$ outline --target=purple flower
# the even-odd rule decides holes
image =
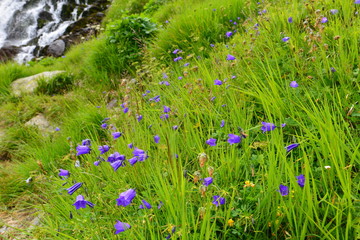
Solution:
[[[159,82],[160,85],[164,85],[168,86],[171,84],[167,81],[163,81]]]
[[[287,42],[290,38],[291,37],[286,37],[282,38],[283,43],[284,42]]]
[[[177,62],[183,59],[180,55],[179,57],[173,59],[174,62]]]
[[[96,160],[93,164],[96,166],[100,166],[99,165],[101,161],[99,160],[97,162]]]
[[[289,190],[288,187],[280,184],[279,189],[280,190],[278,190],[281,195],[283,196],[287,196],[289,194]]]
[[[149,99],[149,101],[153,101],[158,102],[160,101],[160,95],[158,95],[154,97]]]
[[[177,130],[179,126],[177,125],[176,125],[172,126],[172,128],[173,130]]]
[[[77,157],[79,155],[86,154],[90,153],[91,150],[89,146],[85,145],[86,146],[82,145],[78,145],[76,148],[77,154],[76,153]]]
[[[160,116],[160,119],[164,120],[169,118],[169,114],[164,114]]]
[[[299,86],[297,82],[295,81],[293,81],[290,83],[290,87],[295,88],[297,88]]]
[[[86,204],[87,205],[92,208],[94,207],[94,204],[88,201],[86,201],[82,195],[78,195],[76,198],[76,200],[74,204],[73,204],[76,208],[77,210],[81,208],[86,208]]]
[[[221,128],[225,126],[225,120],[221,120],[220,128],[221,126]]]
[[[298,183],[300,187],[304,187],[305,185],[305,176],[302,174],[298,176],[296,176],[297,180],[297,184]]]
[[[332,67],[330,68],[331,72],[334,72],[332,73],[336,72],[336,69],[334,67]]]
[[[169,76],[165,73],[162,73],[164,79],[167,79],[168,77]]]
[[[324,17],[322,18],[321,19],[321,23],[327,23],[328,21],[329,20],[325,17]]]
[[[289,152],[295,148],[296,148],[300,145],[297,143],[293,143],[295,144],[291,144],[285,147],[286,151]]]
[[[144,150],[138,148],[134,148],[136,149],[133,152],[133,156],[136,157],[137,157],[137,161],[143,161],[147,159],[148,157]]]
[[[211,146],[216,146],[216,142],[217,140],[213,138],[211,138],[207,140],[206,143],[207,144]]]
[[[214,47],[215,45],[214,44],[210,44],[210,47]]]
[[[118,207],[119,206],[121,206],[125,207],[129,205],[132,201],[136,195],[136,193],[135,189],[130,189],[120,194],[118,199],[116,199]]]
[[[103,123],[101,126],[102,129],[106,129],[108,125],[106,124],[108,123]]]
[[[186,67],[189,66],[190,63],[186,63],[182,66]]]
[[[151,209],[152,208],[151,204],[144,200],[142,200],[143,204],[139,206],[140,209],[144,209],[146,206],[147,209]]]
[[[286,126],[286,123],[284,123],[282,124],[281,125],[282,128]]]
[[[116,171],[117,171],[119,167],[125,167],[125,160],[118,160],[116,161],[111,163],[111,165],[115,172]]]
[[[133,143],[129,143],[131,144],[128,144],[128,148],[132,149],[133,147]]]
[[[213,101],[217,98],[215,96],[211,98],[210,101]]]
[[[235,79],[236,77],[236,75],[232,75],[231,78],[231,79]]]
[[[56,126],[55,131],[60,131],[60,129],[61,128],[57,127]]]
[[[117,219],[117,223],[114,226],[116,230],[115,233],[115,234],[119,234],[118,233],[126,231],[126,230],[131,228],[131,226],[127,223],[122,222],[118,220]]]
[[[160,139],[161,138],[157,135],[155,136],[154,137],[154,141],[155,143],[159,143]]]
[[[354,3],[355,4],[360,4],[360,0],[355,0]]]
[[[231,60],[229,61],[234,60],[237,59],[232,55],[228,54],[226,60]]]
[[[128,159],[128,162],[133,166],[138,160],[138,158],[137,157],[133,157],[133,158]]]
[[[171,53],[176,54],[180,52],[180,49],[176,49]]]
[[[330,12],[333,16],[334,15],[338,13],[338,10],[336,9],[331,9]]]
[[[224,83],[220,80],[216,79],[215,81],[214,79],[214,85],[221,85]]]
[[[178,80],[182,80],[183,78],[184,77],[180,76],[179,75]]]
[[[107,152],[108,150],[109,152],[110,147],[107,145],[103,145],[105,146],[99,146],[99,148],[98,148],[100,152],[100,154],[103,154]]]
[[[72,195],[73,193],[81,187],[83,183],[79,182],[80,183],[76,183],[71,187],[65,190],[69,191],[68,192],[68,194]]]
[[[203,181],[203,185],[208,186],[213,183],[213,178],[211,177],[206,177],[208,178],[204,178]]]
[[[124,161],[126,157],[125,156],[118,153],[119,152],[114,152],[113,154],[109,155],[108,159],[107,161],[111,163],[113,163],[120,160]]]
[[[127,108],[126,106],[123,110],[123,113],[127,113],[129,110],[128,106]]]
[[[229,136],[228,140],[227,140],[230,145],[234,144],[242,142],[241,141],[241,137],[237,135],[233,134],[228,134],[228,138]]]
[[[166,113],[170,112],[171,111],[170,107],[166,106],[163,106],[163,110],[164,108],[163,112]]]
[[[120,138],[119,137],[123,134],[121,132],[113,132],[112,135],[114,139]]]
[[[288,20],[289,23],[292,23],[293,22],[293,18],[291,17],[289,17]]]
[[[228,33],[227,31],[225,35],[227,35],[225,36],[229,38],[230,37],[233,35],[233,32],[229,31]]]
[[[60,169],[58,170],[60,171],[58,175],[63,177],[67,177],[70,176],[70,172],[68,170]]]
[[[218,207],[220,205],[226,204],[224,203],[226,202],[225,198],[221,197],[217,195],[213,196],[214,201],[213,199],[212,203],[214,204]]]
[[[136,117],[138,122],[140,122],[143,118],[143,116],[141,115],[137,115]]]
[[[261,129],[263,132],[263,133],[274,130],[276,127],[273,123],[262,122],[263,127],[262,125]]]
[[[91,140],[89,139],[84,139],[86,140],[82,140],[82,145],[85,146],[91,146]]]

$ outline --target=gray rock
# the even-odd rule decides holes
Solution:
[[[38,86],[38,80],[42,79],[46,79],[44,80],[47,81],[59,74],[66,72],[64,71],[52,71],[50,72],[45,72],[41,73],[31,76],[28,77],[15,80],[11,85],[12,91],[14,95],[18,97],[23,95],[23,93],[25,93],[29,94],[34,93],[34,92]]]
[[[52,130],[53,130],[50,124],[47,120],[44,115],[40,114],[38,114],[38,115],[34,117],[27,122],[26,121],[25,126],[34,126],[38,128],[42,132],[48,132]]]
[[[58,57],[62,56],[65,51],[65,42],[62,40],[57,40],[50,44],[47,51],[49,55],[56,57]]]

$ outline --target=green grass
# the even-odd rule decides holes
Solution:
[[[159,23],[170,20],[142,51],[143,58],[132,66],[136,71],[125,70],[113,54],[115,50],[105,43],[106,32],[99,38],[75,47],[62,59],[51,59],[25,67],[11,63],[0,67],[3,98],[4,125],[11,126],[7,143],[0,150],[6,150],[16,161],[0,170],[2,195],[0,200],[6,207],[29,206],[36,207],[42,214],[41,225],[26,233],[32,239],[162,239],[172,233],[172,239],[355,239],[359,236],[359,146],[359,51],[359,18],[353,13],[360,8],[351,2],[327,1],[303,3],[299,1],[264,3],[259,4],[255,1],[191,1],[193,5],[180,0],[164,3],[151,17]],[[9,95],[9,86],[12,80],[47,69],[64,69],[73,74],[74,84],[70,92],[53,96],[38,94],[18,99]],[[115,172],[106,160],[95,167],[94,162],[117,151],[131,159],[133,150],[128,147],[130,143],[147,152],[149,158],[132,166],[127,162]],[[41,111],[61,130],[44,137],[35,130],[23,128],[24,121]],[[136,189],[137,195],[129,207],[115,206],[120,193],[131,188]],[[120,19],[128,6],[122,1],[114,1],[106,21]],[[76,147],[86,138],[92,141],[90,154],[76,156]],[[78,194],[96,205],[75,211],[74,203]],[[115,236],[114,225],[117,220],[131,224],[131,228]],[[245,136],[240,143],[230,145],[227,141],[229,133]],[[77,181],[84,185],[71,196],[65,191]],[[273,123],[277,126],[273,131],[261,132],[261,122]],[[59,168],[71,171],[70,178],[63,180],[57,176]],[[226,198],[226,203],[217,207],[212,202],[215,195]],[[207,187],[202,186],[201,178],[213,176],[214,182]],[[280,184],[289,186],[289,194],[283,197],[278,191]],[[162,121],[163,106],[170,106],[169,118]],[[299,142],[299,147],[287,153],[284,146]],[[138,209],[143,199],[152,205],[152,209]],[[305,187],[299,187],[296,176],[305,175]],[[101,156],[98,147],[104,145],[111,146],[109,151]],[[218,140],[214,148],[205,143],[210,137]],[[110,118],[106,129],[99,127],[106,116]],[[112,108],[105,107],[113,98],[119,102]],[[226,39],[225,32],[237,29],[233,36]],[[123,135],[115,140],[111,134],[119,130]],[[295,80],[300,86],[294,89],[288,85]],[[228,53],[236,57],[234,61],[226,61]],[[328,17],[328,23],[319,24],[321,17]],[[215,78],[224,82],[221,86],[214,85]],[[33,183],[24,183],[29,176],[33,176]],[[154,143],[154,135],[160,136],[160,143]],[[200,156],[206,156],[206,163],[200,164]],[[338,9],[339,13],[331,15],[329,9]],[[182,56],[183,60],[174,63],[175,56]],[[160,94],[160,102],[149,101]],[[124,114],[122,102],[130,109]],[[179,55],[171,53],[176,49],[183,50]],[[290,37],[290,41],[282,42],[284,36]],[[167,80],[171,85],[158,84]],[[229,20],[237,21],[236,28]],[[293,23],[288,22],[288,17],[293,17]],[[257,14],[266,8],[266,13]],[[74,166],[77,160],[81,167]],[[160,201],[164,205],[158,210]],[[223,119],[226,126],[220,126]]]

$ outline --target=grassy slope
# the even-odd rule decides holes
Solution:
[[[3,124],[8,127],[7,143],[0,148],[16,162],[1,170],[1,202],[6,204],[4,208],[34,204],[44,212],[43,225],[29,233],[32,238],[85,239],[115,239],[113,224],[118,220],[131,224],[132,228],[119,235],[126,239],[164,239],[176,225],[173,238],[190,239],[308,239],[354,239],[358,235],[359,177],[359,107],[355,104],[359,99],[358,63],[359,43],[359,16],[354,14],[360,7],[352,3],[326,1],[304,4],[299,1],[266,3],[246,2],[230,0],[225,4],[215,1],[177,1],[166,3],[152,17],[164,26],[152,44],[146,49],[142,63],[137,64],[137,71],[123,81],[111,49],[107,49],[102,36],[87,43],[77,46],[62,59],[44,61],[31,67],[8,64],[0,67]],[[77,84],[69,94],[53,96],[35,95],[17,99],[9,95],[9,83],[17,78],[52,69],[64,69],[73,74]],[[97,166],[92,165],[99,155],[98,146],[107,144],[112,148],[103,158],[116,151],[131,159],[133,150],[126,146],[130,143],[147,151],[149,159],[114,171],[106,161]],[[35,129],[24,128],[23,123],[39,112],[43,112],[61,130],[44,139]],[[130,188],[136,188],[137,194],[132,205],[125,208],[115,205],[118,194]],[[74,157],[74,149],[85,137],[92,140],[92,153]],[[87,208],[75,211],[73,204],[78,193],[95,204],[94,209]],[[124,135],[113,141],[110,128],[101,130],[100,125],[104,117]],[[116,0],[106,20],[118,18],[123,7],[130,6]],[[228,145],[227,140],[229,133],[241,135],[242,130],[247,136],[240,144]],[[119,104],[109,111],[105,106],[111,99],[117,99],[119,103],[127,102],[130,111],[125,114]],[[195,179],[208,177],[213,168],[214,183],[205,189]],[[83,187],[70,197],[65,191],[75,182],[84,182]],[[278,128],[264,134],[260,129],[262,121],[274,123]],[[59,167],[71,171],[71,178],[65,182],[57,177]],[[214,194],[226,198],[226,204],[218,207],[211,203]],[[160,120],[164,104],[172,109],[168,120]],[[289,196],[281,196],[278,191],[280,184],[289,186]],[[301,174],[306,176],[305,188],[299,187],[295,177]],[[137,209],[143,199],[153,204],[153,209]],[[181,48],[183,60],[174,63],[175,55],[170,52]],[[285,146],[295,142],[301,145],[289,153],[284,150]],[[206,153],[207,161],[202,168],[198,160],[201,153]],[[217,146],[211,147],[204,142],[210,138],[217,138]],[[225,38],[225,32],[238,30],[231,38]],[[289,88],[290,81],[298,81],[299,88]],[[156,103],[148,100],[158,94],[162,100]],[[234,61],[226,61],[227,53],[238,58]],[[225,82],[221,86],[213,85],[216,78]],[[244,187],[244,181],[254,182],[254,187]],[[35,180],[29,185],[23,181],[30,176]],[[74,167],[75,158],[81,162],[81,168]],[[152,138],[156,135],[161,137],[157,145]],[[328,23],[319,23],[322,17],[328,17]],[[339,13],[331,15],[329,9],[338,9]],[[164,204],[160,210],[155,207],[161,200]],[[286,36],[291,38],[287,43],[280,40]],[[168,81],[170,85],[159,85],[160,81]],[[140,123],[136,119],[136,115],[144,116]],[[221,120],[225,120],[225,127],[220,127]],[[293,17],[293,23],[288,22],[288,17]],[[130,83],[129,78],[135,78],[136,82]],[[145,90],[151,91],[144,97]]]

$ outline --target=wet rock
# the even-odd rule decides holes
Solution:
[[[45,79],[45,81],[47,81],[59,74],[66,72],[64,71],[53,71],[49,72],[45,72],[41,73],[31,76],[28,77],[15,80],[11,85],[12,91],[14,95],[18,97],[23,95],[25,93],[29,94],[34,93],[34,92],[38,86],[38,81],[41,79]]]
[[[18,47],[14,46],[8,46],[0,49],[0,62],[5,62],[11,60],[19,51]]]
[[[52,14],[46,11],[42,11],[42,13],[41,11],[37,20],[37,29],[41,29],[43,27],[48,23],[51,21],[53,21],[53,18]]]
[[[62,40],[57,40],[50,44],[47,51],[49,55],[56,57],[58,57],[62,56],[65,51],[65,46],[66,46],[64,41]]]

